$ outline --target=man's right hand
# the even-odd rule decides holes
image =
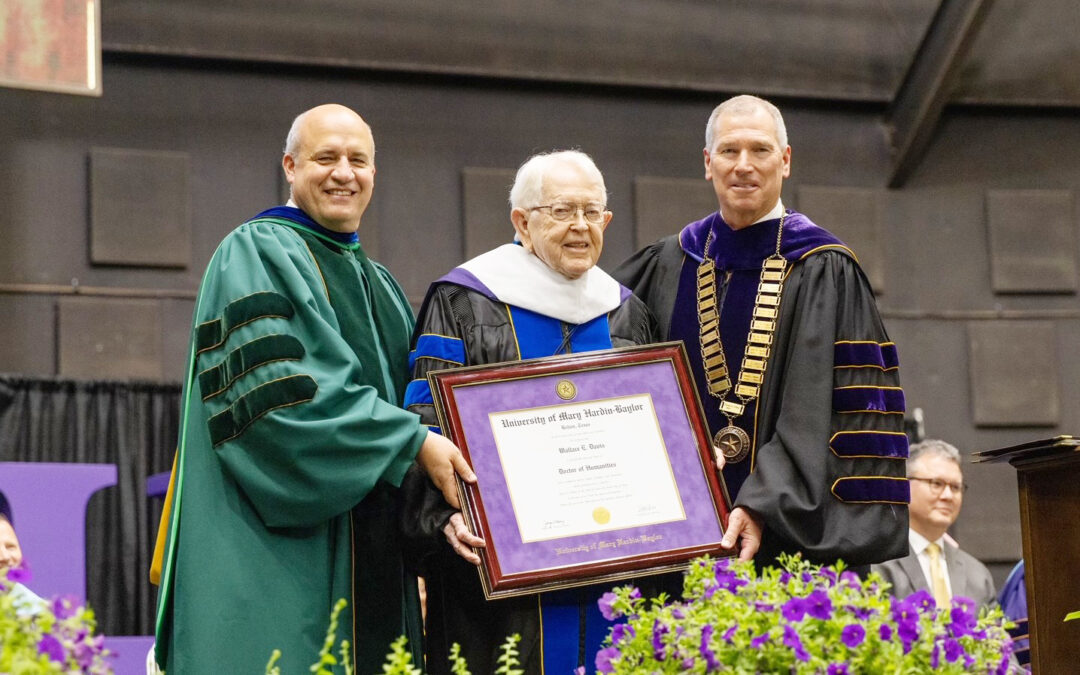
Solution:
[[[468,483],[476,483],[476,477],[456,445],[441,435],[428,431],[427,437],[424,441],[417,455],[416,460],[442,494],[447,502],[456,509],[461,509],[456,486],[455,473]]]

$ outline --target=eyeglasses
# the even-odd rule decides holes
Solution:
[[[573,222],[578,212],[582,212],[586,221],[593,224],[602,224],[606,211],[603,205],[596,203],[590,203],[581,205],[564,202],[556,202],[549,205],[534,206],[529,210],[549,209],[552,218],[560,222]]]
[[[955,483],[935,478],[929,478],[909,476],[909,480],[914,480],[923,482],[927,484],[932,494],[936,496],[942,494],[946,486],[950,488],[954,494],[961,494],[967,490],[968,486],[966,483]]]

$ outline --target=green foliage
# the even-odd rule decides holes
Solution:
[[[339,599],[332,611],[325,641],[315,664],[310,667],[310,671],[316,675],[332,675],[334,666],[340,663],[331,653],[338,626],[338,617],[348,603],[343,599]],[[393,641],[382,668],[383,675],[422,675],[422,670],[412,663],[412,654],[407,648],[407,639],[404,635]],[[499,675],[524,675],[524,670],[515,667],[520,665],[517,646],[521,639],[519,634],[508,636],[501,648],[501,654],[498,659],[499,666],[495,673]],[[449,656],[453,675],[471,675],[466,661],[461,655],[460,645],[454,643]],[[343,639],[339,646],[340,661],[346,675],[354,675],[349,642]],[[277,664],[281,656],[281,651],[275,648],[265,668],[265,675],[282,675]],[[0,675],[8,675],[9,671],[0,668]],[[40,671],[50,673],[59,671]]]
[[[407,637],[401,636],[391,644],[391,651],[387,656],[386,662],[383,666],[383,672],[387,675],[421,675],[421,670],[413,666],[411,653],[406,649]]]
[[[455,642],[451,648],[449,659],[451,666],[451,672],[454,675],[471,675],[465,660],[460,654],[461,646]]]
[[[636,589],[626,586],[604,595],[599,604],[608,618],[627,618],[626,624],[616,624],[595,661],[600,673],[776,673],[842,675],[861,673],[1007,673],[1012,646],[1000,608],[978,610],[968,598],[954,598],[949,608],[938,609],[929,593],[922,591],[902,600],[889,595],[889,585],[873,572],[865,582],[839,564],[821,569],[793,556],[782,560],[782,568],[767,568],[756,576],[753,563],[704,557],[693,562],[684,581],[683,599],[670,603],[644,600]]]
[[[329,624],[323,645],[318,655],[318,661],[310,666],[309,670],[316,675],[333,675],[333,667],[339,663],[337,659],[332,652],[338,627],[340,614],[347,605],[347,601],[342,598],[337,601],[332,610]],[[353,671],[351,659],[348,658],[349,643],[343,640],[341,644],[342,662],[346,675],[352,675]]]
[[[265,675],[281,675],[280,669],[276,664],[283,653],[278,649],[274,649],[268,662],[265,669]]]
[[[0,673],[15,675],[38,675],[68,673],[108,674],[113,672],[107,659],[109,652],[104,647],[104,637],[94,634],[96,623],[92,610],[80,605],[73,598],[57,598],[48,603],[35,597],[29,600],[14,579],[20,570],[0,571]]]
[[[501,653],[497,661],[499,666],[495,671],[497,675],[523,675],[524,670],[514,667],[521,665],[518,658],[519,654],[517,646],[521,639],[520,634],[514,634],[509,636],[500,648]]]

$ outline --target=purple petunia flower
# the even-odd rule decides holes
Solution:
[[[953,638],[946,638],[944,642],[945,657],[947,662],[952,663],[956,662],[965,652],[964,648],[960,642]]]
[[[936,608],[936,601],[930,592],[925,589],[923,589],[909,595],[907,600],[915,606],[917,610],[921,613],[933,612]]]
[[[711,638],[714,631],[713,625],[705,625],[702,630],[701,640],[699,650],[706,663],[706,671],[709,672],[720,669],[721,664],[710,647]]]
[[[737,594],[739,588],[749,584],[747,580],[740,578],[735,572],[729,571],[716,574],[717,587],[726,590],[733,594]]]
[[[681,620],[685,618],[685,614],[680,607],[674,607],[672,610],[672,615],[676,620]]]
[[[57,638],[51,634],[45,633],[38,644],[39,653],[47,655],[53,661],[61,663],[65,662],[65,652],[63,646]]]
[[[841,634],[841,639],[844,644],[850,648],[854,649],[864,641],[866,633],[865,629],[860,624],[851,624],[844,627]]]
[[[797,622],[802,621],[807,610],[805,598],[794,597],[783,604],[781,610],[783,617],[790,622]]]
[[[932,649],[930,663],[931,668],[935,670],[939,668],[940,662],[940,650],[939,645],[936,641]]]
[[[848,570],[840,574],[840,583],[855,588],[861,588],[861,582],[857,574]]]
[[[918,610],[913,603],[906,599],[900,600],[893,598],[891,609],[892,618],[897,622],[897,632],[903,644],[905,656],[910,650],[911,645],[919,636],[918,622],[919,618]]]
[[[730,559],[726,558],[721,558],[715,562],[713,568],[714,574],[718,574],[729,571],[730,567]]]
[[[827,568],[821,568],[818,573],[819,578],[822,578],[826,580],[828,586],[835,586],[837,579],[837,575],[835,571],[831,569]]]
[[[806,583],[810,583],[813,579],[811,573],[807,571],[803,571],[800,576],[802,582]]]
[[[762,645],[769,641],[769,630],[760,635],[751,639],[750,643],[750,647],[755,649],[759,649]]]
[[[847,663],[830,663],[827,669],[827,675],[850,675]]]
[[[892,640],[893,631],[891,627],[887,624],[881,624],[879,628],[879,635],[881,640],[886,642]]]
[[[769,612],[773,612],[775,609],[775,604],[757,601],[755,603],[755,611],[763,613]]]
[[[783,644],[793,650],[797,660],[804,661],[808,661],[810,657],[806,651],[796,630],[789,625],[784,625]]]
[[[1009,671],[1009,659],[1007,656],[1003,656],[995,670],[995,675],[1006,675]]]
[[[75,643],[72,652],[76,661],[84,672],[89,672],[95,657],[99,652],[93,643],[78,639]]]
[[[727,630],[721,635],[722,639],[730,644],[733,640],[738,628],[738,623],[735,623]]]
[[[613,604],[616,602],[617,598],[616,594],[612,592],[605,592],[597,602],[600,611],[603,617],[608,621],[612,621],[622,616],[622,614],[613,608]]]
[[[613,661],[617,660],[620,656],[619,650],[614,647],[608,647],[599,651],[595,658],[595,666],[600,673],[610,673],[614,672],[614,668]]]
[[[659,661],[665,660],[667,656],[666,648],[663,641],[663,637],[670,632],[670,628],[658,619],[654,621],[651,642],[654,653],[654,658]]]
[[[624,623],[619,623],[614,626],[611,633],[613,645],[617,645],[625,639],[629,639],[634,637],[636,633],[634,627]]]
[[[632,587],[628,597],[630,600],[634,600],[641,599],[642,595],[640,589],[636,587]]]
[[[968,598],[958,596],[953,598],[953,607],[950,612],[951,621],[948,627],[952,637],[959,637],[972,634],[977,624],[975,613],[976,609],[974,601]]]
[[[7,574],[7,579],[12,582],[26,584],[32,580],[32,573],[27,563],[24,559],[18,566],[8,569]]]
[[[780,583],[786,584],[794,577],[789,571],[783,571],[780,576]]]
[[[823,620],[827,620],[831,618],[833,610],[832,604],[827,592],[819,589],[812,592],[806,599],[806,611],[811,617]]]
[[[51,603],[51,610],[58,620],[63,620],[75,615],[78,609],[79,605],[78,599],[71,595],[56,597]]]
[[[849,605],[844,608],[862,622],[871,618],[876,612],[876,610],[872,608],[864,608],[851,605]]]

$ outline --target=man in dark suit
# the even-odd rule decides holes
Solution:
[[[873,566],[893,587],[893,595],[902,598],[921,589],[930,590],[939,606],[947,606],[953,596],[970,597],[983,606],[994,601],[996,595],[992,578],[988,569],[974,557],[959,548],[946,532],[959,516],[964,489],[960,453],[954,446],[939,440],[927,440],[911,446],[907,466],[911,487],[909,535],[909,551],[906,557]]]

